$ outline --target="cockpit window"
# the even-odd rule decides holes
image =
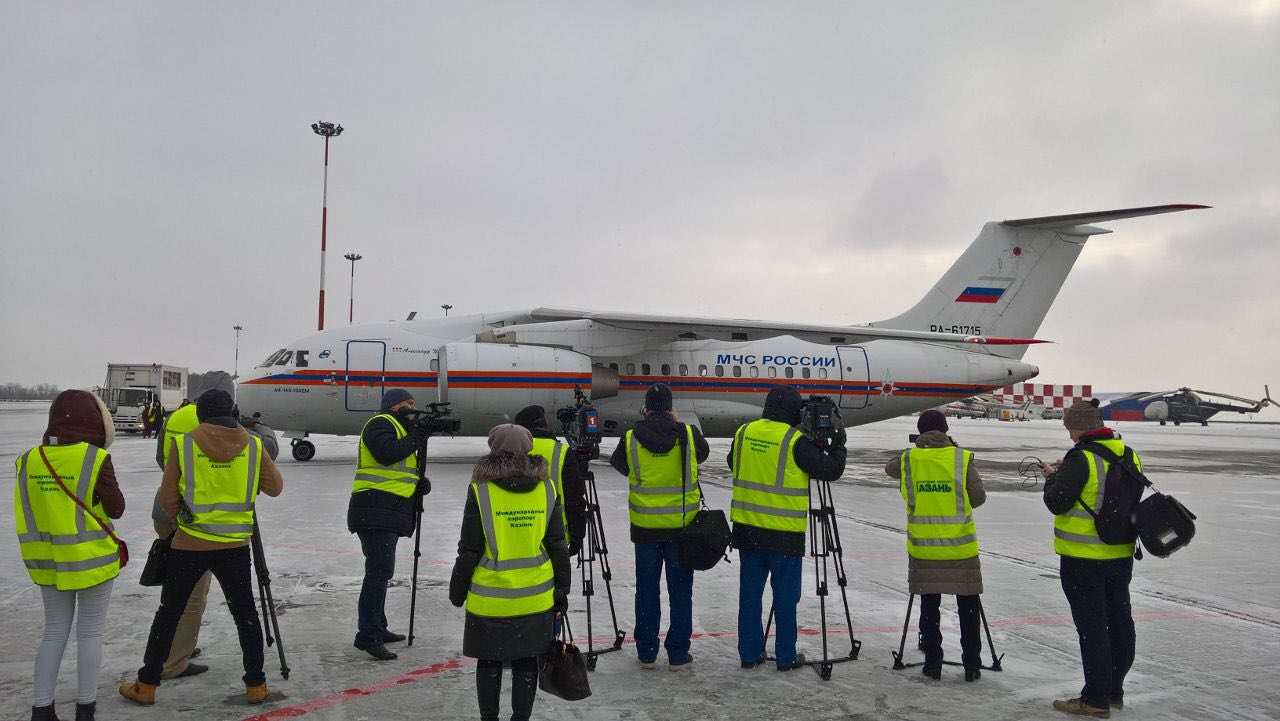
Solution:
[[[293,351],[286,350],[281,352],[281,353],[273,365],[287,365],[293,357]]]
[[[280,355],[284,354],[287,350],[281,349],[273,353],[265,360],[256,367],[267,367],[274,364]]]
[[[306,350],[297,350],[295,353],[295,366],[299,368],[307,367],[309,365],[307,357],[310,352]]]

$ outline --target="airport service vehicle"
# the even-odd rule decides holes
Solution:
[[[139,432],[143,429],[142,418],[143,409],[158,398],[167,413],[175,411],[187,396],[188,386],[188,368],[158,364],[113,364],[108,365],[106,381],[97,391],[111,412],[116,430],[126,432]]]
[[[1112,399],[1100,407],[1103,420],[1114,421],[1157,421],[1162,425],[1171,422],[1176,426],[1186,423],[1198,423],[1203,426],[1208,426],[1208,420],[1219,412],[1256,413],[1275,402],[1269,397],[1269,387],[1264,385],[1264,399],[1254,400],[1226,394],[1183,387],[1175,390],[1159,392],[1141,392],[1126,395]],[[1215,399],[1236,401],[1248,405],[1236,405]]]
[[[278,350],[239,381],[237,399],[242,413],[261,412],[263,421],[292,438],[294,459],[309,460],[315,451],[306,434],[358,434],[370,416],[378,411],[384,389],[401,387],[412,391],[419,402],[449,402],[463,434],[481,435],[534,402],[550,409],[572,405],[577,387],[588,393],[599,412],[605,434],[620,433],[639,414],[646,388],[660,381],[672,387],[678,416],[712,436],[730,436],[742,423],[759,418],[766,394],[776,384],[792,385],[804,395],[821,394],[836,399],[845,425],[859,425],[919,411],[985,393],[1037,376],[1037,367],[1021,361],[1034,336],[1089,237],[1111,232],[1090,223],[1203,208],[1198,205],[1166,205],[987,223],[969,247],[916,305],[895,318],[863,325],[833,325],[809,321],[794,323],[542,308],[475,315],[346,326],[308,335]]]

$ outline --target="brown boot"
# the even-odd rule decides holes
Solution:
[[[1053,707],[1058,710],[1068,714],[1095,718],[1110,719],[1110,713],[1109,709],[1098,708],[1090,705],[1081,698],[1075,698],[1067,700],[1054,700]]]
[[[137,704],[145,706],[154,705],[157,685],[149,684],[136,680],[131,683],[126,683],[120,686],[119,691],[122,696]]]
[[[269,699],[270,692],[265,682],[255,686],[246,686],[246,695],[249,704],[260,704]]]

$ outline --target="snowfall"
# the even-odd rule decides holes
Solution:
[[[695,577],[693,669],[669,674],[663,656],[652,671],[639,667],[632,642],[634,562],[628,535],[626,481],[602,461],[593,462],[613,576],[607,587],[596,563],[591,642],[596,651],[613,647],[608,592],[627,640],[620,650],[598,656],[589,699],[570,703],[540,692],[533,715],[542,719],[924,719],[975,720],[1067,718],[1050,707],[1052,699],[1077,696],[1082,680],[1077,639],[1059,583],[1050,516],[1040,500],[1040,486],[1019,476],[1019,463],[1029,456],[1055,461],[1071,443],[1059,421],[952,420],[951,436],[975,452],[989,496],[976,514],[986,591],[982,599],[1001,669],[966,684],[959,668],[946,666],[940,682],[926,680],[916,668],[893,670],[907,608],[904,508],[896,484],[883,474],[884,462],[906,445],[915,419],[905,418],[849,429],[849,467],[833,488],[853,629],[846,625],[833,565],[827,617],[829,655],[848,656],[854,638],[862,644],[857,659],[834,665],[827,681],[812,669],[779,674],[771,665],[743,670],[736,651],[737,569],[735,557]],[[414,645],[395,644],[400,659],[381,663],[352,647],[363,558],[344,522],[357,449],[356,437],[315,436],[316,460],[295,463],[285,443],[279,462],[287,484],[280,498],[261,497],[258,510],[289,676],[284,680],[276,647],[268,648],[266,670],[272,695],[266,704],[250,707],[244,700],[240,652],[232,621],[215,583],[200,635],[204,675],[163,682],[154,707],[140,708],[119,697],[116,688],[137,673],[160,592],[137,583],[151,539],[150,504],[160,479],[152,441],[125,435],[109,449],[129,507],[117,526],[135,558],[115,582],[99,682],[98,718],[106,721],[180,719],[476,719],[473,661],[461,655],[463,611],[449,605],[446,594],[471,466],[485,448],[483,438],[435,438],[430,441],[428,470],[433,486],[423,518]],[[1123,423],[1115,427],[1140,452],[1150,477],[1199,516],[1193,544],[1166,559],[1137,561],[1131,591],[1139,645],[1119,719],[1280,719],[1280,425],[1216,423],[1208,427]],[[0,721],[26,719],[30,712],[34,656],[44,627],[40,596],[21,564],[16,539],[8,530],[0,558]],[[12,470],[14,457],[39,442],[48,404],[1,403],[0,466]],[[813,559],[809,559],[800,609],[800,648],[810,660],[822,657],[821,619]],[[413,541],[403,539],[386,607],[393,631],[408,632]],[[727,439],[711,439],[712,454],[700,471],[711,507],[728,508]],[[76,652],[73,638],[62,664],[56,699],[64,718],[74,714]],[[587,650],[587,605],[576,566],[570,617],[580,647]],[[943,599],[944,648],[950,661],[960,657],[953,600]],[[904,661],[918,663],[913,618]],[[2,525],[14,529],[13,506],[4,504]],[[605,439],[606,456],[617,441]]]

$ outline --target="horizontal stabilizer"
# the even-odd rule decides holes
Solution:
[[[1125,209],[1023,219],[1005,220],[1003,224],[1016,227],[1030,228],[1059,229],[1084,224],[1188,210],[1209,208],[1210,206],[1190,204],[1176,204]]]

